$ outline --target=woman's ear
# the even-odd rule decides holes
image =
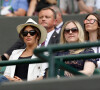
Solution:
[[[37,36],[36,38],[36,42],[38,45],[39,41],[39,36]]]
[[[100,29],[100,27],[97,28]]]
[[[37,40],[39,40],[39,37],[37,37]]]

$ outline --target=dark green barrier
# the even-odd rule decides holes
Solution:
[[[98,42],[93,42],[89,43],[91,42],[83,43],[78,43],[72,44],[60,45],[56,46],[58,45],[54,45],[46,47],[39,48],[35,49],[34,53],[38,58],[39,56],[39,58],[28,60],[19,60],[5,61],[0,62],[0,66],[11,65],[19,64],[28,63],[35,63],[48,62],[49,64],[49,77],[55,77],[55,73],[56,67],[55,69],[55,64],[59,63],[61,62],[58,62],[62,60],[60,59],[66,59],[71,60],[75,59],[73,60],[80,59],[84,59],[88,58],[86,59],[93,58],[100,58],[100,53],[94,54],[95,53],[89,54],[85,54],[75,55],[61,56],[54,56],[53,54],[55,51],[66,50],[78,48],[82,48],[94,46],[98,46],[100,45],[100,41]],[[68,69],[64,66],[66,68],[66,70],[67,70],[75,74],[77,74],[75,73],[79,74],[78,72],[77,70],[77,73],[75,69],[72,70],[72,68],[68,68]],[[61,63],[61,65],[59,64],[59,65],[61,68],[63,64],[64,65],[64,63]],[[48,56],[47,53],[45,56],[44,52],[48,52]]]
[[[62,44],[52,45],[47,47],[37,48],[34,50],[34,54],[39,57],[43,59],[48,59],[46,55],[43,53],[46,52],[46,51],[49,52],[49,56],[50,54],[51,56],[52,52],[61,51],[59,50],[64,50],[75,49],[82,48],[91,47],[100,46],[100,41],[96,42],[92,42],[78,43],[68,44],[60,45]]]
[[[92,42],[80,43],[67,44],[61,45],[52,45],[47,47],[37,48],[35,49],[34,54],[38,57],[45,60],[48,60],[50,68],[49,66],[49,77],[55,77],[55,69],[56,71],[55,66],[56,62],[55,62],[53,53],[57,51],[65,50],[74,49],[84,48],[89,47],[100,46],[100,41],[96,42]],[[70,60],[75,59],[79,59],[94,58],[100,58],[100,53],[96,54],[87,54],[75,55],[61,56],[55,57],[59,59],[62,58],[60,59],[67,58],[68,60],[72,59]],[[48,56],[45,54],[44,53],[44,52],[48,52]],[[70,71],[69,69],[68,71]],[[74,71],[73,72],[74,74]]]

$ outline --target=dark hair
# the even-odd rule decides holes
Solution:
[[[34,29],[36,30],[37,34],[38,37],[39,35],[39,39],[40,41],[41,34],[40,30],[36,27],[31,25],[27,25],[30,26]],[[26,26],[20,31],[19,36],[22,41],[23,39],[22,32],[24,31],[27,26]]]
[[[100,27],[100,15],[96,13],[90,13],[84,18],[87,19],[88,17],[88,16],[92,15],[96,17],[97,19],[98,26]],[[85,39],[88,40],[89,40],[89,32],[85,30]],[[98,28],[98,32],[97,39],[100,40],[100,28]],[[85,28],[85,23],[84,26]]]
[[[53,12],[54,18],[55,20],[56,18],[56,13],[52,8],[48,7],[41,9],[39,13],[43,10],[51,10]]]

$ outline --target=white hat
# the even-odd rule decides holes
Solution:
[[[39,42],[39,44],[43,43],[46,39],[47,35],[47,30],[41,25],[36,23],[33,19],[29,18],[26,22],[25,24],[21,24],[17,26],[17,30],[19,34],[21,30],[26,26],[30,25],[35,27],[38,28],[39,32],[40,30],[41,36]]]

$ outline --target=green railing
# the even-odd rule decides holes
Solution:
[[[6,61],[2,61],[0,62],[0,66],[4,66],[13,65],[27,63],[39,63],[48,62],[49,64],[49,77],[55,77],[57,73],[57,68],[61,68],[70,72],[76,75],[76,74],[79,75],[84,75],[76,70],[76,69],[69,66],[62,62],[64,60],[62,59],[70,60],[83,59],[96,58],[100,58],[100,53],[94,54],[95,53],[89,54],[84,54],[76,55],[60,56],[54,56],[54,53],[58,51],[65,50],[80,48],[93,47],[100,46],[100,41],[97,42],[94,42],[80,43],[71,44],[59,45],[60,44],[56,45],[52,45],[47,47],[37,48],[35,49],[34,54],[39,58],[33,59],[29,59],[31,60],[26,59],[22,60],[16,60]]]
[[[35,49],[34,54],[38,57],[44,60],[48,60],[49,64],[49,66],[53,66],[51,67],[49,67],[49,77],[55,77],[55,72],[56,68],[55,70],[55,65],[57,61],[53,60],[58,58],[58,60],[63,60],[65,58],[69,60],[81,59],[96,58],[100,58],[100,53],[96,54],[88,54],[74,55],[63,56],[59,56],[55,57],[54,55],[54,51],[55,52],[63,50],[75,49],[82,48],[91,47],[100,46],[100,41],[96,42],[92,42],[80,43],[69,44],[61,45],[57,44],[59,45],[54,45],[46,47],[42,47],[41,49],[37,48]],[[73,72],[76,72],[76,70],[78,74],[80,74],[77,70],[73,69],[74,70],[67,68],[65,69],[68,70],[68,71],[74,73],[72,74],[76,74]],[[59,65],[61,63],[60,61]],[[49,54],[44,54],[47,53]],[[63,64],[64,66],[64,63]]]

